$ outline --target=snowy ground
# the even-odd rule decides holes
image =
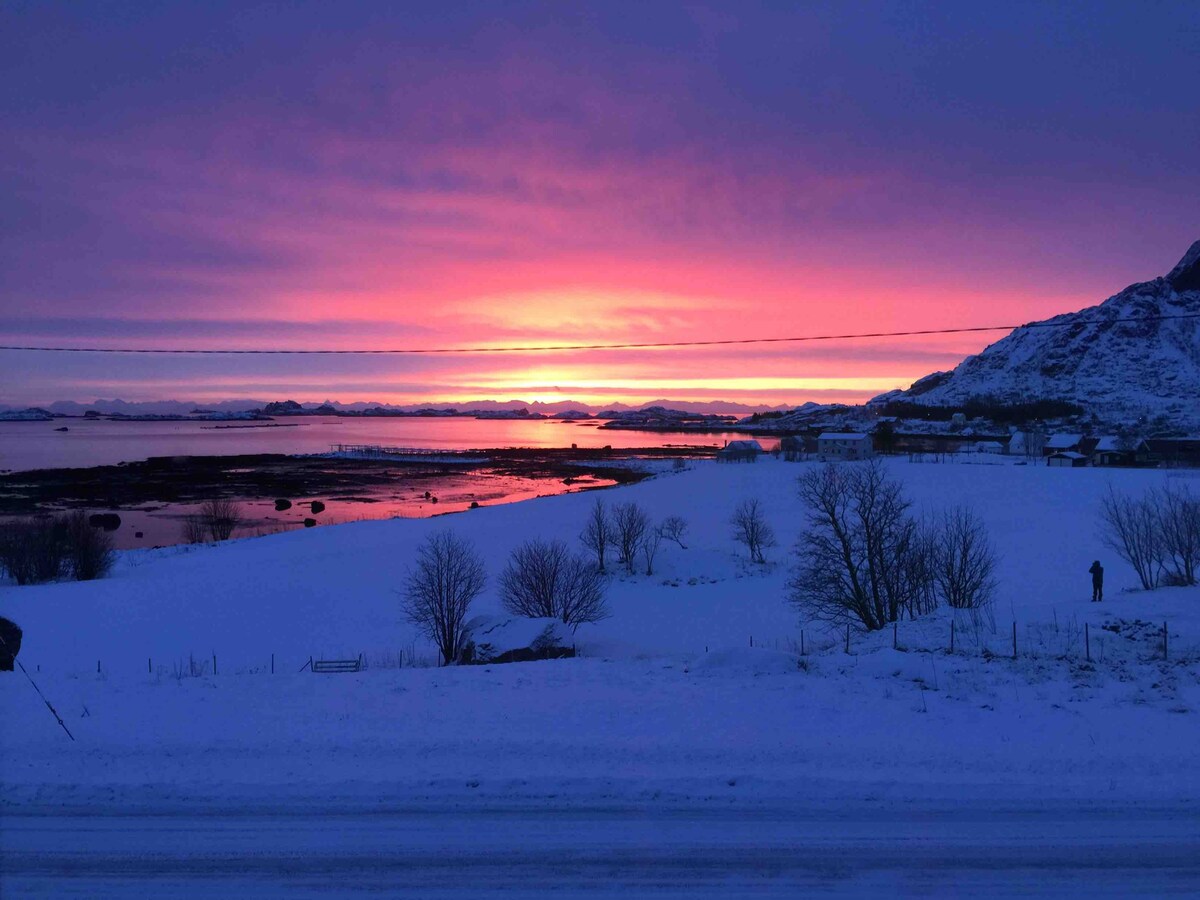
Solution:
[[[804,523],[793,483],[805,466],[766,459],[754,465],[704,464],[599,495],[608,501],[636,500],[656,516],[683,515],[691,525],[687,551],[664,543],[656,574],[618,579],[611,591],[612,618],[577,635],[582,659],[457,669],[396,668],[396,659],[433,656],[401,621],[396,591],[415,546],[429,531],[450,527],[478,543],[495,575],[512,547],[531,534],[574,540],[595,494],[550,498],[436,519],[354,523],[203,548],[127,552],[114,576],[101,582],[0,589],[0,611],[26,628],[22,660],[77,738],[70,742],[20,673],[0,678],[1,889],[119,895],[179,886],[177,865],[210,883],[218,873],[181,861],[179,846],[160,834],[142,854],[130,850],[130,836],[154,829],[137,815],[158,816],[218,856],[231,837],[222,825],[209,834],[193,818],[253,816],[266,860],[306,856],[313,809],[338,811],[336,835],[353,835],[371,815],[399,842],[377,858],[413,874],[413,853],[434,868],[478,847],[477,819],[493,841],[474,858],[496,879],[529,884],[521,865],[496,875],[487,852],[513,859],[497,832],[522,834],[515,822],[567,816],[587,840],[578,862],[609,859],[614,877],[644,893],[701,891],[683,847],[714,847],[707,885],[741,890],[948,891],[957,883],[1019,891],[1022,884],[1103,887],[1111,894],[1196,890],[1200,883],[1200,775],[1195,767],[1200,696],[1200,589],[1134,592],[1135,578],[1097,539],[1096,506],[1108,483],[1136,491],[1175,476],[1160,472],[891,462],[919,505],[971,504],[987,522],[1003,561],[995,628],[958,624],[955,655],[948,654],[949,617],[937,616],[876,635],[831,635],[800,619],[783,599],[788,549]],[[781,540],[768,567],[748,565],[729,537],[728,514],[748,495],[762,499]],[[284,879],[285,862],[246,869],[258,884],[319,889],[369,864],[350,838],[337,837],[307,882]],[[322,676],[296,672],[305,660],[361,654],[371,666],[357,675]],[[1091,605],[1088,565],[1099,556],[1107,566],[1107,602]],[[409,837],[413,809],[441,843],[424,856]],[[561,890],[601,890],[565,867],[543,884]],[[816,862],[820,847],[838,861],[833,870]],[[1169,631],[1168,659],[1162,659],[1162,623]],[[497,611],[490,592],[477,611]],[[885,822],[874,836],[859,821]],[[807,656],[795,653],[803,627]]]

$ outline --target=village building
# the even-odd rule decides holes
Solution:
[[[780,450],[785,461],[799,461],[807,458],[808,454],[816,451],[816,440],[797,435],[790,435],[782,438],[780,442]]]
[[[749,440],[736,440],[727,442],[723,448],[717,452],[717,462],[755,462],[758,456],[764,451],[758,440],[747,439]]]
[[[1095,444],[1091,449],[1091,465],[1104,467],[1113,466],[1132,466],[1136,464],[1139,449],[1145,442],[1135,438],[1112,436],[1103,436],[1096,439]]]
[[[1047,465],[1054,467],[1082,467],[1087,465],[1088,461],[1088,455],[1072,450],[1066,450],[1050,453],[1047,457]]]
[[[1167,437],[1165,438],[1146,438],[1136,451],[1138,464],[1157,465],[1169,467],[1200,467],[1200,437]]]
[[[1076,433],[1057,433],[1048,438],[1043,448],[1043,455],[1050,455],[1063,452],[1079,452],[1081,443],[1083,439],[1083,435]]]
[[[837,460],[857,460],[869,458],[874,455],[872,439],[870,435],[863,433],[835,432],[822,433],[818,438],[818,453],[822,459],[830,461]]]

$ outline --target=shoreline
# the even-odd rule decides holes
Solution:
[[[82,509],[95,513],[117,513],[121,522],[112,529],[118,550],[181,544],[184,521],[206,501],[228,499],[240,504],[244,520],[236,537],[367,519],[433,516],[545,496],[634,483],[652,475],[664,460],[709,457],[706,448],[651,447],[626,450],[542,449],[493,449],[450,454],[440,460],[432,456],[383,458],[276,454],[158,457],[136,462],[88,467],[29,470],[0,474],[0,519]]]

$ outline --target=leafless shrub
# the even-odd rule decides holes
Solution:
[[[431,535],[420,547],[415,564],[407,576],[404,611],[408,620],[419,627],[438,647],[445,665],[458,659],[464,640],[463,624],[471,603],[482,591],[486,583],[486,574],[483,561],[470,543],[448,530]]]
[[[657,528],[648,529],[642,540],[640,547],[642,558],[645,564],[645,575],[650,576],[654,575],[653,568],[654,562],[663,538],[661,530]]]
[[[111,536],[106,532],[91,525],[87,513],[80,509],[69,514],[63,522],[64,545],[66,569],[77,581],[91,580],[108,575],[116,560]]]
[[[618,504],[613,511],[613,544],[618,551],[619,559],[629,574],[633,573],[637,554],[643,539],[650,526],[648,517],[637,503]]]
[[[808,525],[797,546],[798,561],[788,584],[790,602],[817,617],[837,624],[856,623],[875,631],[906,614],[912,617],[928,611],[937,604],[933,586],[933,528],[923,527],[909,513],[910,504],[897,481],[890,479],[878,461],[862,466],[825,466],[807,473],[799,479],[799,494],[809,508]]]
[[[533,539],[515,549],[500,579],[500,596],[505,609],[514,614],[531,617],[553,617],[575,627],[583,623],[600,621],[609,615],[604,597],[608,582],[607,576],[599,572],[588,557],[572,555],[564,542]]]
[[[6,523],[0,536],[0,567],[19,585],[40,583],[60,578],[65,568],[65,553],[64,524],[52,517],[44,516],[12,520]]]
[[[605,572],[606,552],[614,539],[614,532],[613,525],[609,518],[605,504],[602,500],[597,499],[593,506],[583,530],[580,535],[580,540],[589,551],[595,556],[597,567],[600,572]]]
[[[938,591],[948,606],[955,609],[983,609],[991,604],[995,589],[996,556],[983,524],[970,508],[958,507],[945,512],[932,539],[933,553],[933,575]]]
[[[219,498],[206,501],[201,505],[199,514],[204,522],[210,537],[213,541],[221,541],[229,539],[241,523],[241,508],[239,504],[229,498]]]
[[[196,513],[183,518],[181,525],[181,535],[184,543],[191,544],[207,543],[210,539],[210,533],[205,519]]]
[[[758,563],[765,563],[764,551],[777,543],[773,528],[765,519],[759,499],[745,499],[735,509],[731,521],[735,541],[744,544],[752,561]]]
[[[682,549],[688,549],[682,541],[685,535],[688,527],[686,521],[681,516],[670,516],[661,523],[659,530],[663,537],[676,543]]]
[[[1109,547],[1134,568],[1143,589],[1152,591],[1158,584],[1163,564],[1164,554],[1156,510],[1150,497],[1137,498],[1119,493],[1111,485],[1101,502],[1102,540]]]

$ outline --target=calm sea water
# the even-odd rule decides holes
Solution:
[[[360,419],[304,417],[296,420],[280,419],[275,422],[289,427],[216,427],[210,422],[135,422],[58,419],[51,422],[0,422],[0,469],[17,470],[104,465],[135,461],[157,456],[327,452],[335,442],[423,448],[456,449],[512,448],[597,447],[632,448],[671,445],[716,446],[745,435],[616,431],[557,420],[481,420],[466,418],[404,418]]]

